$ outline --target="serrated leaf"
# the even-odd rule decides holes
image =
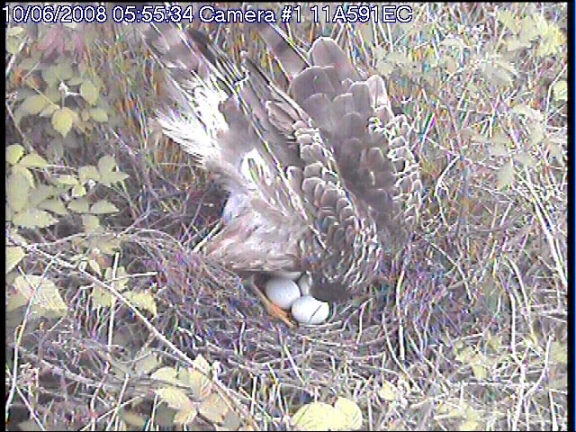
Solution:
[[[67,85],[71,87],[73,86],[77,86],[83,83],[85,79],[79,76],[76,76],[71,78],[67,81]]]
[[[17,55],[21,50],[23,47],[23,39],[20,37],[11,37],[6,39],[6,48],[7,52],[13,55]]]
[[[32,208],[25,210],[16,214],[12,217],[12,221],[15,225],[26,228],[43,228],[51,226],[59,222],[54,218],[46,211]]]
[[[107,122],[108,120],[108,115],[106,111],[104,109],[100,108],[93,108],[89,110],[90,117],[95,121],[101,123]]]
[[[559,342],[555,341],[551,343],[550,350],[550,358],[554,361],[563,365],[567,365],[568,359],[568,349],[566,344]]]
[[[473,373],[476,379],[481,381],[486,379],[487,375],[487,370],[485,366],[479,363],[475,363],[471,365],[471,366]]]
[[[475,431],[479,429],[480,423],[474,420],[467,420],[459,424],[458,430],[462,432],[473,431]]]
[[[73,68],[71,62],[66,59],[62,58],[60,62],[56,67],[56,74],[58,75],[59,79],[63,81],[66,80],[70,79],[73,75]]]
[[[124,409],[121,413],[122,418],[128,425],[136,427],[139,430],[145,430],[146,425],[149,419],[143,415],[133,411]]]
[[[56,188],[57,187],[41,184],[37,187],[30,190],[29,199],[29,205],[31,208],[36,207],[42,202],[50,198],[52,198],[58,195],[60,190]]]
[[[67,210],[63,203],[58,199],[52,199],[50,200],[46,200],[40,203],[39,203],[38,207],[42,209],[50,211],[58,215],[63,216],[68,214]]]
[[[132,304],[140,309],[148,310],[155,318],[157,315],[157,308],[156,304],[155,299],[152,294],[145,292],[126,292],[125,295],[126,299],[130,301]]]
[[[122,172],[117,171],[109,172],[102,176],[100,180],[100,183],[105,186],[110,186],[114,184],[122,181],[129,177],[129,175]]]
[[[220,423],[224,421],[226,415],[230,409],[228,405],[222,398],[219,394],[215,393],[211,393],[206,399],[202,401],[198,407],[198,412],[204,417],[210,421],[216,423]]]
[[[362,412],[359,406],[353,401],[347,398],[339,397],[335,403],[334,407],[341,412],[342,412],[347,420],[347,429],[352,430],[358,430],[362,427],[363,419]]]
[[[73,111],[66,107],[64,107],[55,111],[52,117],[52,124],[55,130],[61,134],[64,138],[69,133],[72,127],[74,121],[75,115]]]
[[[11,312],[20,308],[23,307],[27,306],[29,302],[25,296],[19,293],[11,293],[8,298],[8,300],[6,306],[6,310],[7,312]]]
[[[137,359],[135,363],[135,370],[138,374],[147,375],[157,368],[161,363],[158,358],[158,354],[150,351],[144,354]]]
[[[68,204],[68,209],[76,213],[88,213],[89,211],[89,203],[86,199],[82,198],[78,198],[76,199],[72,199]]]
[[[101,157],[98,162],[98,170],[101,176],[104,172],[104,174],[113,170],[117,167],[117,164],[115,160],[112,156],[106,155],[102,157]]]
[[[93,214],[107,214],[116,213],[119,211],[117,207],[113,204],[106,200],[100,200],[92,205],[90,209],[90,213]]]
[[[100,96],[98,89],[90,80],[84,80],[80,87],[80,94],[90,105],[94,105],[98,100]]]
[[[181,411],[188,411],[195,410],[195,406],[183,390],[173,387],[164,387],[159,389],[155,390],[155,392],[163,402],[167,403],[168,406],[176,410]]]
[[[563,80],[559,80],[559,81],[555,83],[552,89],[554,98],[554,100],[559,101],[567,101],[567,81]]]
[[[101,276],[102,274],[102,270],[99,263],[95,260],[93,259],[89,259],[87,262],[89,268],[95,272],[97,274]]]
[[[52,117],[55,111],[57,111],[60,107],[60,106],[56,104],[51,103],[46,106],[46,108],[38,115],[41,117]]]
[[[529,153],[521,151],[514,155],[513,159],[517,162],[524,166],[531,168],[535,167],[536,166],[536,162],[532,156]]]
[[[178,374],[177,370],[171,367],[162,367],[153,373],[150,378],[162,381],[175,384],[181,384],[181,383],[177,376]]]
[[[25,113],[30,115],[34,115],[38,114],[45,109],[50,102],[45,96],[41,95],[34,95],[25,99],[21,105],[21,110]]]
[[[514,175],[513,164],[510,160],[510,162],[506,163],[500,168],[498,169],[497,174],[497,189],[501,190],[507,187],[512,187],[514,180]]]
[[[179,411],[175,414],[174,419],[174,423],[179,424],[186,425],[191,423],[196,419],[198,412],[196,408],[191,408],[193,409],[190,409]]]
[[[535,22],[532,17],[528,16],[521,20],[520,27],[519,37],[521,41],[526,42],[530,42],[539,37],[540,35]]]
[[[347,421],[343,413],[326,403],[320,402],[315,402],[303,406],[296,412],[292,418],[294,425],[300,430],[308,431],[321,430],[346,430]]]
[[[211,393],[212,389],[212,383],[206,374],[194,369],[186,369],[188,370],[181,371],[180,374],[181,381],[187,385],[191,390],[194,396],[200,400],[204,399]]]
[[[508,149],[505,145],[497,143],[493,144],[491,144],[488,148],[490,155],[498,157],[508,157],[510,154]]]
[[[520,23],[518,18],[511,12],[507,10],[497,10],[496,15],[497,19],[507,28],[513,33],[516,34],[520,31]]]
[[[531,47],[531,43],[522,41],[519,38],[513,37],[506,40],[506,47],[507,51],[511,52]]]
[[[7,28],[6,31],[6,36],[11,37],[25,34],[25,30],[23,27],[19,26],[13,26],[15,27]]]
[[[86,190],[84,186],[85,185],[79,184],[73,187],[71,191],[71,196],[74,198],[78,198],[82,197],[86,195]]]
[[[22,158],[18,164],[25,167],[29,167],[44,168],[48,166],[48,162],[41,156],[36,153],[32,153],[32,154],[27,155]]]
[[[25,178],[30,188],[34,188],[35,187],[35,183],[34,176],[31,171],[27,168],[19,164],[17,164],[13,166],[12,165],[11,170],[12,174],[16,174],[21,175]]]
[[[50,312],[63,316],[67,310],[67,306],[54,283],[45,277],[33,275],[25,275],[16,277],[13,285],[17,292],[23,295],[30,303],[33,310],[43,316],[45,312]]]
[[[100,221],[98,217],[93,215],[86,214],[82,214],[82,221],[85,233],[89,234],[96,230],[100,227]]]
[[[20,159],[24,154],[25,150],[23,146],[19,144],[15,144],[8,146],[6,149],[6,161],[11,165],[15,165]]]
[[[57,184],[64,186],[73,186],[78,184],[78,180],[75,176],[67,174],[63,174],[65,175],[60,175],[58,176],[54,179]]]
[[[398,389],[393,384],[388,381],[384,380],[378,392],[378,396],[384,400],[391,402],[397,400],[398,398]]]
[[[92,291],[91,297],[93,302],[96,307],[110,308],[114,306],[116,301],[116,297],[107,290],[103,288],[99,287],[94,287]]]
[[[126,269],[122,266],[119,266],[115,271],[111,268],[107,268],[105,272],[105,279],[110,280],[112,286],[116,291],[121,292],[125,290],[129,281],[127,277]],[[100,248],[97,249],[100,250]]]
[[[524,104],[517,104],[512,108],[512,112],[521,115],[525,116],[529,119],[534,120],[538,122],[542,122],[544,118],[543,113],[538,110],[532,108]]]
[[[30,186],[24,176],[19,172],[13,172],[8,178],[6,183],[7,203],[14,212],[20,212],[27,206],[30,190]]]
[[[23,248],[19,246],[7,246],[6,249],[6,268],[5,273],[7,274],[17,266],[26,255],[26,254]]]
[[[87,166],[80,167],[79,172],[79,179],[81,184],[84,184],[91,180],[98,182],[100,178],[100,174],[98,170],[95,166],[91,165],[87,165]]]

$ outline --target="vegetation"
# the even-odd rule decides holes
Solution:
[[[302,14],[303,22],[289,28],[294,39],[304,47],[319,34],[335,36],[362,68],[385,75],[393,102],[414,120],[419,140],[413,144],[421,163],[426,191],[420,223],[406,252],[389,260],[388,282],[359,299],[335,306],[328,325],[292,330],[271,319],[240,278],[198,254],[195,248],[217,223],[224,196],[172,141],[147,133],[156,102],[163,95],[162,74],[131,26],[112,23],[61,25],[11,23],[7,29],[6,75],[7,291],[6,430],[289,430],[300,429],[433,430],[567,430],[567,111],[566,4],[527,3],[523,4],[413,4],[413,21],[406,24],[331,24],[311,22],[311,14]],[[277,67],[249,25],[209,25],[195,22],[237,59],[243,49],[281,82]]]

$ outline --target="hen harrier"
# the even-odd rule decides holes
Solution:
[[[155,125],[193,157],[198,166],[213,174],[229,194],[222,216],[222,229],[206,244],[205,253],[237,271],[274,272],[279,270],[309,272],[313,279],[312,295],[322,301],[344,300],[362,291],[376,276],[384,252],[400,248],[417,214],[420,181],[416,162],[409,146],[411,130],[405,116],[394,114],[382,78],[377,75],[368,76],[355,68],[343,50],[331,38],[319,37],[306,53],[294,47],[277,26],[257,25],[257,29],[291,82],[287,91],[282,91],[247,55],[238,66],[203,33],[190,29],[183,31],[169,24],[141,27],[142,37],[168,74],[170,101],[158,108]]]

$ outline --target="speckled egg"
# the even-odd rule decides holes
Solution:
[[[286,310],[290,309],[293,304],[301,295],[298,285],[292,280],[285,278],[275,277],[268,280],[265,285],[265,293],[270,301],[281,308]]]
[[[309,295],[305,295],[297,299],[292,305],[291,309],[292,315],[296,321],[302,324],[313,325],[321,324],[328,318],[329,312],[329,307],[328,303],[322,302]]]

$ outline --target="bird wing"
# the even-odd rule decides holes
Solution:
[[[315,40],[308,52],[300,51],[277,26],[272,24],[259,24],[256,29],[267,44],[290,81],[289,93],[318,126],[326,143],[333,148],[334,156],[348,188],[367,206],[379,229],[382,242],[387,246],[402,244],[407,230],[413,223],[417,214],[421,184],[418,165],[410,147],[412,136],[411,124],[404,115],[395,116],[382,77],[374,75],[364,79],[351,62],[349,57],[332,38],[321,37]]]

